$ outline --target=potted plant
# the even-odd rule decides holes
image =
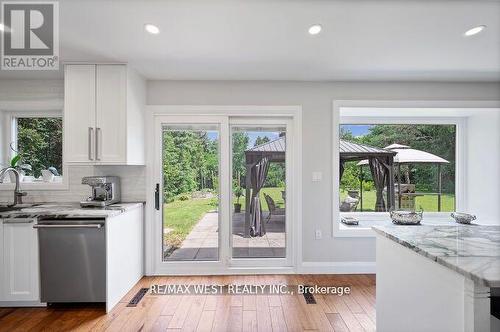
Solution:
[[[236,197],[236,203],[234,203],[234,212],[236,213],[240,213],[241,211],[241,204],[239,201],[241,196],[243,196],[243,188],[239,186],[234,189],[234,194]]]
[[[21,156],[18,154],[11,159],[10,163],[10,167],[11,167],[15,169],[19,172],[19,181],[22,182],[25,174],[32,171],[32,169],[31,165],[27,164],[20,164]],[[12,183],[15,182],[15,175],[11,172],[10,177]]]

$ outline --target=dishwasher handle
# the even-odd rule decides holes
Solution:
[[[104,225],[100,224],[36,224],[32,227],[35,228],[100,228]]]

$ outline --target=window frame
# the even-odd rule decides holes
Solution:
[[[340,221],[341,214],[338,202],[340,198],[339,177],[339,150],[340,124],[428,124],[441,125],[450,124],[456,126],[455,139],[455,210],[459,211],[465,208],[466,178],[466,158],[465,154],[467,141],[466,134],[467,116],[459,111],[463,107],[435,106],[423,106],[419,102],[377,101],[336,101],[334,105],[332,138],[333,146],[333,195],[332,199],[333,227],[333,237],[375,237],[375,232],[369,228],[363,227],[358,228],[344,226]],[[352,213],[342,213],[342,215],[371,219],[375,221],[386,221],[390,224],[389,212],[354,212]],[[450,212],[426,212],[426,221],[439,223],[448,220]]]
[[[3,128],[2,128],[5,133],[3,138],[4,142],[2,151],[3,155],[3,160],[7,163],[13,157],[14,153],[10,148],[10,143],[15,141],[15,146],[17,150],[17,118],[49,118],[58,117],[63,119],[63,112],[62,108],[56,107],[50,107],[50,108],[38,110],[9,110],[1,112],[2,113],[4,122],[2,124]],[[39,182],[21,182],[21,190],[65,190],[69,188],[68,175],[68,169],[64,157],[64,148],[62,148],[62,182],[53,183]],[[0,183],[0,191],[13,190],[15,184],[11,183]]]

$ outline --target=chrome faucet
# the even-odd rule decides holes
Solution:
[[[9,171],[13,172],[15,176],[15,180],[14,199],[14,204],[11,206],[14,206],[18,204],[22,204],[22,197],[27,195],[27,193],[20,190],[20,176],[19,171],[14,168],[10,167],[7,167],[0,170],[0,183],[3,183],[3,180],[6,175]]]

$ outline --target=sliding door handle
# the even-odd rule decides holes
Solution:
[[[92,140],[94,135],[93,134],[94,129],[92,127],[88,127],[88,158],[89,160],[93,160],[93,147]]]
[[[99,137],[103,135],[101,135],[101,128],[97,127],[96,126],[95,144],[95,152],[96,160],[101,160],[100,153],[100,151],[99,147],[100,141]]]
[[[160,187],[159,183],[157,183],[155,189],[155,208],[156,210],[160,210]]]

